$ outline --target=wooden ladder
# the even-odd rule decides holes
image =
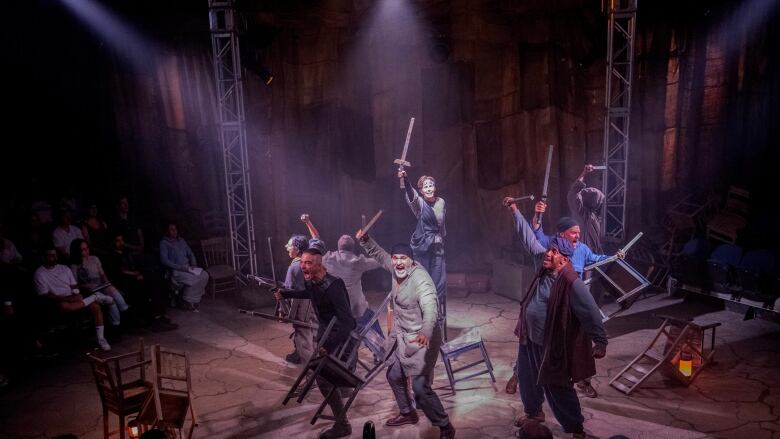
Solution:
[[[674,377],[687,386],[692,382],[705,365],[710,363],[715,353],[714,349],[715,327],[720,326],[720,322],[703,326],[687,321],[668,316],[655,316],[664,320],[654,337],[644,350],[638,355],[610,381],[610,385],[628,395],[632,392],[643,382],[665,364],[671,365],[683,349],[700,359],[700,364],[695,370],[690,377],[683,376],[676,368],[671,368]],[[704,350],[704,331],[712,329],[709,353],[705,355]],[[659,353],[657,349],[653,349],[660,340],[665,335],[663,353]],[[701,343],[697,346],[691,343],[690,336],[695,335],[701,337]],[[679,332],[672,331],[672,327],[681,328]]]

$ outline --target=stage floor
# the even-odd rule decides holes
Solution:
[[[596,399],[581,397],[587,433],[603,439],[620,433],[631,438],[780,438],[780,325],[762,320],[742,321],[741,315],[700,303],[689,303],[660,294],[638,302],[625,314],[606,323],[610,339],[606,358],[597,362],[598,373],[593,382],[601,395]],[[313,426],[308,423],[321,397],[315,389],[303,404],[280,405],[299,369],[284,362],[284,356],[291,351],[290,326],[237,313],[237,308],[252,301],[251,290],[203,301],[200,314],[173,310],[169,314],[181,327],[169,333],[133,332],[113,346],[115,355],[132,350],[140,334],[148,345],[158,343],[191,353],[195,409],[199,423],[194,438],[313,438],[330,424],[324,420]],[[494,294],[473,294],[451,291],[449,305],[451,337],[478,325],[495,368],[497,383],[491,384],[488,374],[458,383],[456,396],[449,395],[443,364],[437,363],[435,387],[461,438],[513,438],[512,420],[521,408],[518,395],[508,395],[504,391],[518,347],[513,333],[519,304]],[[86,359],[78,352],[38,365],[0,392],[0,438],[48,438],[70,432],[82,439],[102,438],[101,404]],[[721,322],[716,338],[717,364],[703,371],[696,381],[688,388],[654,375],[629,397],[608,386],[608,381],[649,342],[660,322],[651,315],[655,313],[694,318],[700,323]],[[359,395],[349,414],[355,438],[360,438],[364,421],[374,421],[379,438],[438,438],[438,431],[422,416],[419,425],[391,429],[383,426],[384,420],[396,414],[395,404],[383,372]],[[567,437],[546,405],[547,422],[556,437]],[[368,293],[370,303],[375,307],[383,298],[380,293]],[[116,429],[116,417],[111,415],[112,429]]]

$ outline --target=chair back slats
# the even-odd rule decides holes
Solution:
[[[229,252],[226,239],[223,237],[216,237],[207,239],[201,240],[201,246],[206,266],[209,267],[219,265],[230,265],[229,258]]]
[[[105,358],[88,353],[87,358],[93,374],[103,410],[104,438],[109,436],[107,414],[111,412],[117,414],[120,420],[120,431],[124,432],[125,427],[124,423],[128,416],[138,412],[149,394],[152,384],[145,381],[145,368],[149,362],[144,360],[144,350],[143,339],[139,340],[139,350],[131,353]]]
[[[163,428],[182,429],[189,410],[191,423],[188,437],[191,437],[193,429],[197,424],[194,409],[191,402],[191,380],[189,359],[186,353],[161,348],[160,345],[153,345],[151,351],[151,357],[153,381],[152,397],[148,404],[153,404],[154,412],[150,412],[151,406],[145,405],[141,413],[141,420],[146,424],[153,425]]]

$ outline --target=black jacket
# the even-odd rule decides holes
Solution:
[[[313,305],[319,321],[317,340],[320,340],[331,319],[335,316],[337,320],[327,339],[322,344],[327,351],[334,354],[337,347],[347,340],[351,331],[355,328],[356,322],[352,315],[348,294],[344,283],[342,279],[328,274],[319,282],[306,281],[304,290],[282,292],[283,297],[287,298],[310,299]]]

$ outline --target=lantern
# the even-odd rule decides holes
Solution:
[[[139,430],[137,421],[134,419],[127,423],[127,431],[130,438],[136,439],[140,437],[140,432]]]
[[[690,377],[692,374],[692,355],[687,352],[681,352],[678,367],[681,374],[686,377]]]

